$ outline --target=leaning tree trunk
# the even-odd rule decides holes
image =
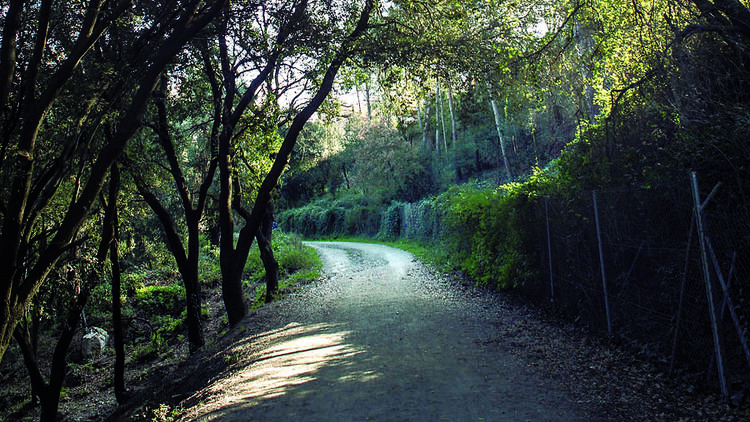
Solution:
[[[499,109],[497,102],[493,97],[491,101],[494,117],[496,130],[501,153],[508,181],[510,181],[512,177],[509,162],[506,153],[504,140],[501,127],[501,121]]]
[[[274,207],[272,201],[267,204],[266,213],[262,220],[256,236],[260,252],[260,256],[263,263],[266,275],[266,293],[265,302],[268,303],[272,302],[274,297],[278,290],[279,280],[279,265],[274,256],[272,248],[272,237],[274,217]]]

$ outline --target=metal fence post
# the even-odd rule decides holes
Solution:
[[[607,288],[606,272],[605,269],[600,227],[598,209],[596,190],[593,190],[593,198],[595,217],[599,253],[601,270],[603,287],[606,314],[608,334],[612,336],[611,319],[609,304],[609,298]]]
[[[669,374],[672,375],[675,361],[681,324],[682,313],[685,295],[685,291],[687,280],[687,272],[689,268],[691,247],[692,247],[692,240],[695,227],[695,211],[691,215],[691,224],[689,232],[685,263],[683,270],[683,275],[681,284],[678,308],[676,316],[675,331],[670,361]]]
[[[548,208],[548,198],[545,197],[545,207],[546,227],[547,235],[548,251],[550,282],[550,289],[551,301],[554,302],[554,286],[553,271],[551,251],[551,247],[550,226]]]
[[[704,236],[705,234],[702,217],[702,212],[703,208],[701,203],[697,177],[696,172],[691,172],[691,177],[694,203],[696,211],[696,223],[698,230],[702,264],[708,304],[713,336],[717,367],[722,395],[729,398],[729,392],[726,377],[724,370],[724,362],[716,313],[710,277],[710,272],[705,240]]]

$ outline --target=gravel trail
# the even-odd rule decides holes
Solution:
[[[324,264],[324,277],[285,299],[260,310],[269,313],[262,326],[253,329],[254,334],[238,344],[227,357],[235,367],[231,376],[218,380],[204,391],[200,404],[184,415],[185,420],[264,421],[577,421],[592,420],[550,381],[536,375],[513,356],[498,327],[507,322],[502,312],[498,312],[482,294],[471,297],[419,263],[409,253],[381,245],[334,242],[309,242],[318,252]]]

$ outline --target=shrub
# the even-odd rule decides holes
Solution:
[[[185,293],[183,288],[178,283],[164,285],[152,285],[143,287],[136,290],[135,301],[135,307],[146,314],[153,315],[160,315],[167,314],[174,315],[180,313],[180,302],[184,302],[185,298]]]
[[[299,247],[291,247],[285,248],[279,255],[279,260],[280,270],[287,275],[293,274],[300,270],[305,269],[315,268],[317,259],[317,256],[314,251],[299,244]]]
[[[396,239],[401,236],[402,220],[402,216],[404,212],[404,204],[399,202],[392,202],[391,204],[384,212],[381,219],[380,229],[378,232],[378,238],[387,240]]]
[[[211,285],[218,284],[221,280],[221,270],[219,257],[220,253],[219,248],[215,245],[211,244],[205,236],[201,235],[200,241],[202,245],[199,260],[199,273],[203,284]]]

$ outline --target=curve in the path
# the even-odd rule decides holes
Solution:
[[[325,277],[293,296],[268,308],[274,315],[258,334],[237,345],[229,358],[237,360],[237,371],[231,376],[213,384],[205,395],[204,404],[188,413],[191,420],[272,421],[567,421],[589,420],[586,416],[549,382],[533,374],[509,354],[496,328],[503,316],[479,298],[469,298],[420,264],[407,252],[380,245],[349,243],[310,242],[323,260]]]

